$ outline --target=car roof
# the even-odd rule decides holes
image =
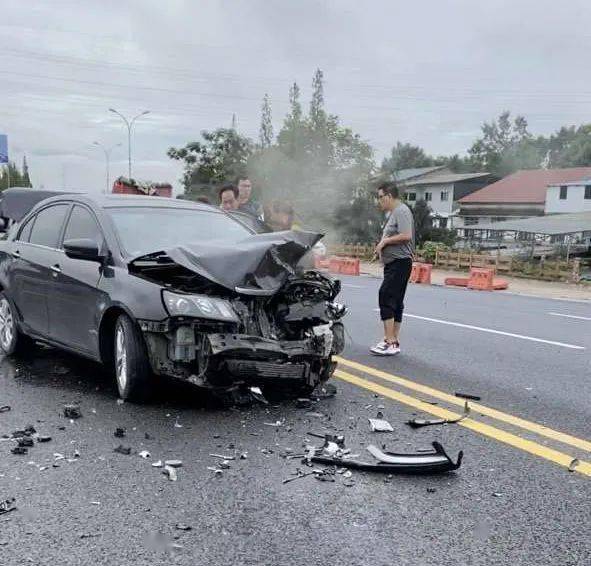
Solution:
[[[175,199],[166,197],[144,196],[113,194],[107,194],[71,193],[49,198],[43,202],[46,203],[63,200],[71,200],[97,206],[106,209],[124,207],[138,207],[184,209],[192,209],[197,210],[223,212],[212,205],[181,199]]]

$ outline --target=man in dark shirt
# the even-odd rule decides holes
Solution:
[[[369,350],[372,354],[386,356],[400,354],[399,332],[401,327],[405,293],[412,268],[412,260],[414,253],[414,222],[412,213],[408,206],[400,200],[398,186],[392,182],[382,184],[378,189],[377,193],[378,203],[383,211],[389,213],[383,231],[382,237],[376,248],[376,252],[384,266],[384,278],[379,291],[379,299],[380,315],[384,328],[384,339]]]
[[[252,215],[255,217],[260,217],[260,206],[251,198],[252,194],[252,183],[248,177],[238,179],[239,203],[238,211],[239,210]]]

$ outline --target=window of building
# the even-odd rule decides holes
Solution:
[[[441,191],[440,197],[441,199],[441,201],[448,201],[449,195],[449,191]]]
[[[412,202],[416,201],[416,193],[414,192],[407,192],[406,195],[408,201]]]
[[[591,199],[591,185],[587,185],[585,186],[584,195],[584,199]]]
[[[59,239],[65,216],[70,205],[63,204],[48,207],[37,213],[29,241],[30,243],[53,248],[58,248]]]
[[[425,192],[424,198],[428,203],[428,201],[432,201],[432,193],[430,192]]]
[[[560,186],[560,192],[559,199],[562,200],[566,200],[567,198],[568,187],[566,186]]]
[[[100,248],[102,247],[103,237],[100,229],[92,213],[86,208],[79,206],[75,206],[69,218],[64,237],[64,241],[75,239],[89,239],[96,242]]]
[[[464,222],[465,226],[477,225],[479,222],[479,218],[477,217],[466,217]]]

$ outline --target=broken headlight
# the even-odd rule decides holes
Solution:
[[[163,291],[163,302],[168,313],[172,316],[181,316],[238,322],[239,318],[228,301],[220,298],[194,294],[178,294],[167,291]]]

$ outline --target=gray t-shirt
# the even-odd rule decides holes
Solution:
[[[385,246],[382,251],[382,261],[385,265],[396,259],[412,258],[414,253],[415,241],[414,221],[412,213],[408,206],[401,202],[390,214],[384,226],[382,238],[385,238],[403,233],[411,233],[412,237],[410,241],[402,242]]]

